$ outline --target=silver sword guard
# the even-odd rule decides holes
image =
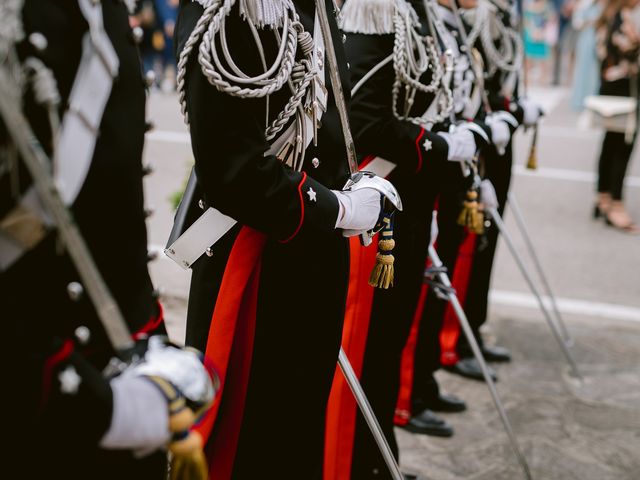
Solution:
[[[402,211],[402,203],[398,192],[394,185],[386,179],[368,171],[357,171],[359,172],[353,173],[343,189],[343,191],[354,191],[366,188],[371,188],[379,192],[382,196],[382,206],[379,218],[374,227],[360,236],[363,247],[371,244],[373,237],[385,227],[384,220],[385,215],[392,215],[397,211]]]
[[[375,174],[375,173],[364,170],[353,173],[343,189],[346,191],[354,191],[366,188],[372,188],[379,192],[393,207],[385,206],[385,210],[389,212],[391,207],[395,210],[402,211],[402,203],[398,192],[395,186],[387,180]]]

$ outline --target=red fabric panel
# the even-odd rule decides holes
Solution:
[[[374,288],[368,285],[369,276],[375,264],[377,238],[373,238],[375,243],[367,248],[360,246],[359,237],[351,237],[350,242],[350,274],[342,341],[342,345],[350,361],[357,376],[361,376],[374,294]],[[355,434],[355,424],[357,412],[357,404],[339,368],[337,366],[327,409],[324,466],[324,480],[350,479],[353,446]]]
[[[461,305],[464,307],[467,292],[473,263],[474,256],[476,249],[477,235],[473,233],[468,232],[459,248],[455,266],[453,278],[451,279],[452,285],[456,292]],[[460,326],[454,310],[450,303],[446,307],[444,318],[443,327],[440,333],[441,359],[442,365],[454,365],[458,360],[456,346],[460,333]]]
[[[420,324],[428,291],[428,285],[423,284],[421,290],[410,333],[402,353],[400,372],[400,385],[397,402],[394,421],[396,425],[406,425],[412,414],[411,402],[414,371],[415,352],[417,343]]]
[[[209,475],[211,479],[222,480],[231,478],[240,429],[251,362],[256,317],[257,299],[262,253],[266,240],[266,235],[245,226],[240,231],[231,251],[227,264],[213,314],[205,354],[206,361],[212,363],[217,369],[220,380],[220,390],[212,408],[194,428],[203,438],[205,444],[210,440],[206,450],[209,464]]]

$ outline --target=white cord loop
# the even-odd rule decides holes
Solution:
[[[394,24],[395,30],[393,56],[395,74],[395,79],[392,89],[392,108],[394,116],[400,120],[408,121],[418,125],[442,122],[449,114],[454,103],[449,85],[450,74],[445,80],[445,72],[450,72],[453,67],[451,54],[445,55],[445,67],[441,63],[434,38],[430,36],[422,37],[417,30],[418,24],[416,13],[410,8],[396,8],[394,15]],[[422,116],[414,117],[409,115],[417,91],[436,94],[437,109],[433,115],[425,112]],[[430,68],[432,73],[431,82],[427,85],[421,83],[420,79]],[[398,112],[399,95],[404,88],[403,113]]]
[[[509,73],[519,71],[522,67],[524,52],[522,41],[517,31],[508,27],[502,22],[497,14],[496,7],[487,0],[479,0],[478,5],[474,11],[471,30],[468,36],[468,43],[471,47],[479,37],[487,61],[488,73],[491,77],[498,69]],[[499,42],[499,47],[495,45]]]
[[[198,60],[202,72],[210,84],[220,91],[241,98],[261,98],[266,97],[281,89],[286,84],[290,84],[292,95],[284,108],[266,129],[265,134],[268,141],[273,140],[295,114],[304,115],[303,102],[308,98],[307,92],[317,72],[314,66],[313,57],[314,40],[299,21],[299,17],[291,0],[262,0],[256,1],[240,0],[240,14],[252,30],[258,49],[263,52],[256,29],[266,27],[272,29],[280,43],[278,54],[271,66],[265,67],[265,72],[256,76],[249,76],[236,65],[228,48],[226,32],[226,19],[237,0],[196,0],[204,6],[204,11],[179,56],[177,80],[177,86],[181,108],[186,123],[188,124],[185,87],[186,66],[193,50],[199,41]],[[299,61],[295,60],[299,46],[304,58]],[[224,60],[226,67],[221,60],[221,55]]]

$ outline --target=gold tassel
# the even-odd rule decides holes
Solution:
[[[183,438],[173,442],[168,446],[171,453],[171,459],[169,480],[208,480],[208,465],[203,450],[202,439],[198,433],[191,431]]]
[[[536,153],[537,141],[538,127],[536,123],[533,135],[532,142],[529,155],[527,165],[526,163],[526,168],[532,170],[536,170],[538,165],[537,164],[537,151]]]
[[[378,252],[376,255],[376,265],[372,271],[368,282],[370,286],[380,288],[387,289],[393,286],[394,278],[394,257],[391,252],[395,246],[395,242],[393,238],[393,230],[392,213],[385,213],[383,219],[384,226],[380,233],[380,239],[378,242]]]
[[[479,208],[477,191],[471,189],[467,191],[467,198],[463,204],[463,208],[459,215],[457,222],[460,226],[467,227],[472,232],[478,234],[484,234],[484,214]]]
[[[169,480],[208,480],[208,466],[203,450],[204,443],[200,434],[190,429],[198,419],[210,406],[213,401],[197,406],[188,406],[184,397],[178,393],[172,385],[161,377],[151,376],[150,379],[161,388],[169,400],[169,429],[173,435],[172,440],[168,447],[171,456]],[[213,379],[216,391],[218,388],[218,380],[216,375]]]

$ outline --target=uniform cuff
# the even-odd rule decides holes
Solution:
[[[325,186],[308,176],[303,172],[301,180],[298,186],[298,197],[300,208],[300,216],[297,226],[291,234],[285,238],[280,240],[281,243],[286,243],[291,241],[303,231],[312,230],[310,231],[327,232],[335,230],[335,226],[339,215],[339,205],[336,196]]]

